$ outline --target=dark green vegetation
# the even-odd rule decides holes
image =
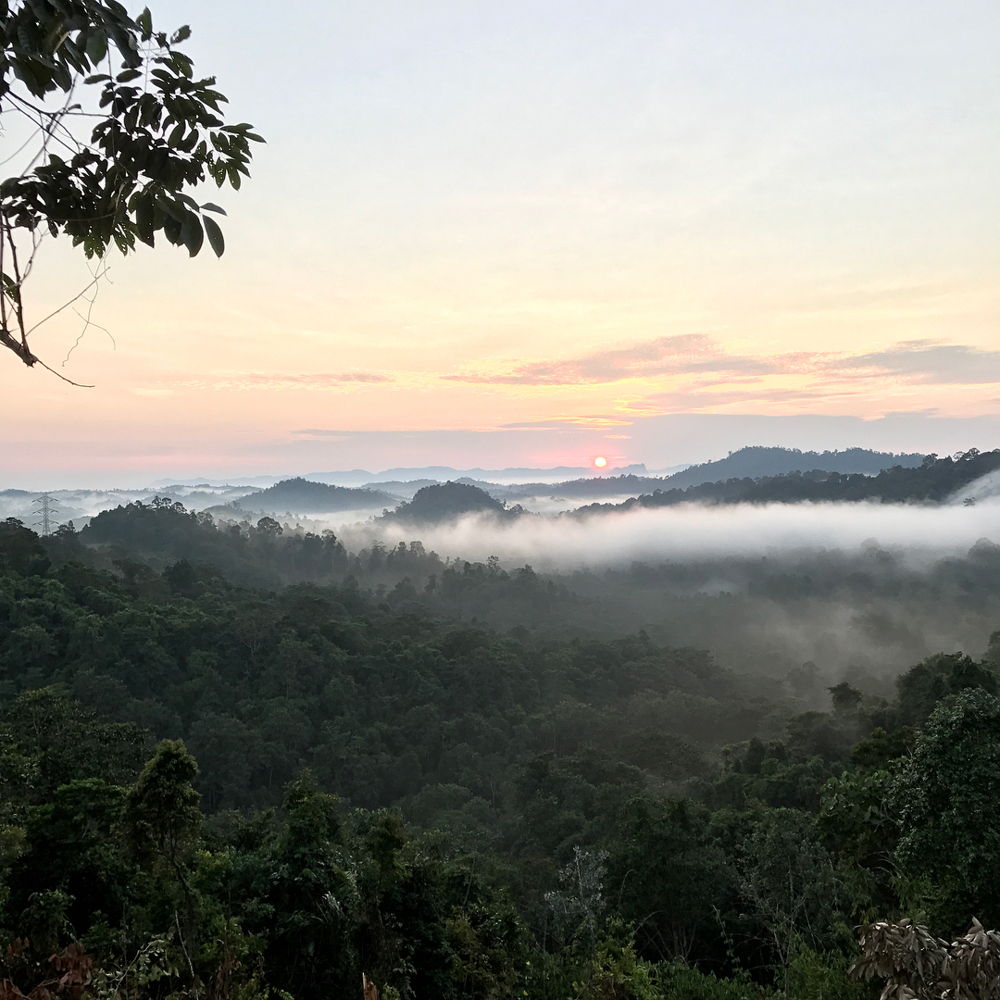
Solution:
[[[919,453],[899,454],[880,452],[855,447],[843,450],[818,452],[778,447],[750,446],[732,452],[724,459],[691,466],[666,478],[665,483],[672,488],[683,488],[709,482],[716,482],[732,479],[772,477],[798,472],[824,471],[845,474],[875,475],[884,470],[898,466],[908,468],[920,466],[925,457]]]
[[[955,653],[934,656],[905,672],[885,698],[846,681],[827,682],[822,709],[803,710],[822,684],[807,667],[781,681],[722,670],[705,652],[661,646],[644,634],[604,640],[562,637],[543,626],[579,598],[526,569],[510,575],[494,564],[446,567],[426,601],[405,590],[368,589],[355,579],[269,588],[234,582],[260,573],[330,576],[330,566],[357,562],[334,537],[287,535],[275,521],[221,530],[167,502],[101,515],[85,533],[39,538],[15,522],[0,523],[0,924],[9,943],[4,973],[24,992],[55,976],[101,996],[351,997],[364,970],[388,998],[785,998],[829,1000],[874,996],[846,973],[856,953],[851,927],[876,917],[916,916],[941,935],[964,931],[974,914],[988,926],[1000,923],[1000,842],[989,816],[1000,794],[1000,634],[980,661]],[[460,621],[463,594],[476,593],[534,610],[538,627],[497,631]],[[418,562],[428,554],[409,545],[381,557]],[[171,558],[183,542],[191,557]]]
[[[984,475],[1000,470],[1000,449],[982,453],[974,448],[965,453],[941,459],[934,455],[925,456],[919,466],[895,466],[872,476],[861,474],[844,474],[820,470],[782,475],[735,479],[661,491],[631,499],[617,505],[595,504],[579,509],[578,514],[609,510],[629,510],[637,507],[652,508],[687,503],[846,502],[868,501],[885,503],[942,502]]]
[[[501,517],[516,516],[519,511],[515,509],[508,511],[502,502],[495,499],[482,489],[471,484],[455,482],[446,482],[423,487],[416,492],[412,499],[399,505],[396,510],[385,515],[385,519],[413,525],[440,523],[467,514],[489,513]]]
[[[915,559],[872,542],[853,550],[805,550],[763,555],[707,555],[546,574],[491,558],[483,563],[444,559],[420,543],[421,527],[381,521],[405,533],[406,542],[387,543],[365,535],[364,547],[350,553],[334,534],[285,529],[272,517],[234,524],[187,512],[180,505],[161,500],[152,505],[137,504],[100,514],[78,536],[63,530],[50,545],[100,547],[101,565],[110,570],[141,560],[160,572],[177,563],[189,564],[197,572],[221,572],[229,581],[254,588],[275,588],[304,582],[365,588],[396,610],[484,625],[503,631],[519,627],[558,639],[599,639],[644,631],[656,644],[708,648],[723,665],[742,674],[796,681],[794,690],[811,705],[823,699],[824,678],[864,677],[868,686],[886,695],[897,672],[942,648],[978,648],[997,624],[996,609],[1000,601],[1000,547],[984,540],[961,554]],[[546,524],[540,519],[514,520],[510,523]],[[587,529],[599,537],[600,518]]]
[[[301,513],[321,513],[368,509],[381,509],[394,506],[397,500],[387,493],[371,489],[333,486],[300,478],[282,481],[264,490],[247,495],[239,501],[241,506],[265,511],[279,512],[290,511]]]
[[[593,476],[555,483],[529,482],[506,486],[479,480],[457,479],[483,488],[497,499],[510,502],[539,497],[582,498],[636,496],[666,489],[683,489],[690,486],[724,481],[733,478],[758,478],[800,473],[833,472],[843,474],[874,475],[887,468],[920,466],[925,457],[920,454],[896,454],[853,448],[838,451],[808,452],[780,447],[748,446],[731,453],[724,459],[696,465],[664,477],[642,475],[630,470],[615,474]],[[378,484],[387,490],[391,484]]]
[[[29,366],[38,361],[27,344],[32,322],[26,322],[22,288],[31,270],[40,234],[65,235],[89,257],[102,257],[113,244],[122,254],[133,251],[137,240],[152,247],[158,234],[196,256],[206,240],[217,255],[223,254],[224,236],[212,214],[224,211],[212,203],[200,204],[187,192],[208,179],[238,189],[251,161],[251,142],[263,141],[248,123],[226,124],[219,114],[227,98],[216,89],[215,77],[196,77],[193,62],[181,49],[191,32],[186,26],[170,33],[154,30],[149,9],[134,17],[116,0],[0,0],[0,109],[21,117],[36,134],[4,163],[25,151],[26,170],[0,181],[0,342]]]

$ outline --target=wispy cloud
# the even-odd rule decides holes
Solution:
[[[545,386],[579,386],[664,377],[696,377],[698,390],[711,386],[759,386],[759,390],[731,393],[730,402],[756,399],[778,401],[815,396],[848,395],[854,392],[843,384],[889,378],[898,383],[937,385],[978,385],[1000,383],[1000,352],[966,345],[927,340],[902,341],[881,350],[859,354],[807,351],[761,356],[733,353],[704,333],[656,338],[625,347],[558,360],[535,361],[496,371],[469,371],[441,376],[450,381],[500,385]],[[804,385],[791,389],[775,384],[774,379],[781,376],[799,376]]]
[[[238,372],[215,373],[196,378],[180,377],[175,379],[169,377],[159,380],[161,386],[174,390],[262,390],[266,391],[339,389],[352,385],[381,384],[393,382],[392,376],[381,373],[355,371],[353,372],[322,373]]]
[[[630,407],[640,415],[648,411],[659,413],[674,413],[697,412],[718,407],[749,403],[755,404],[814,403],[821,397],[826,401],[862,395],[861,389],[846,387],[825,387],[821,392],[811,385],[801,388],[786,388],[767,386],[707,391],[704,386],[680,387],[673,391],[655,394]]]
[[[712,337],[701,334],[687,334],[657,338],[623,348],[591,353],[579,357],[562,360],[531,362],[506,371],[457,373],[443,376],[446,380],[477,383],[528,385],[571,385],[605,383],[644,377],[706,372],[730,372],[734,374],[767,374],[776,371],[773,359],[737,356],[725,352]]]
[[[960,344],[951,344],[927,340],[903,341],[885,350],[838,358],[829,362],[826,370],[856,377],[867,373],[868,377],[879,378],[889,375],[898,376],[922,383],[947,385],[966,384],[970,385],[1000,383],[1000,351],[981,349]]]
[[[618,415],[585,415],[557,416],[542,420],[513,422],[501,425],[503,429],[524,430],[544,430],[557,429],[566,426],[597,428],[608,428],[626,426],[631,423],[630,419]]]

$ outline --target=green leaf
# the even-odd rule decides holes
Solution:
[[[170,39],[170,44],[178,44],[187,40],[191,34],[191,28],[187,25],[181,25],[172,35]]]
[[[105,57],[107,53],[107,35],[99,29],[93,29],[88,34],[86,40],[86,54],[91,63],[95,65],[99,64]]]
[[[178,223],[183,222],[183,208],[172,200],[165,192],[158,192],[155,196],[155,203],[168,217]]]
[[[152,200],[145,192],[138,202],[135,212],[136,234],[140,240],[151,247],[155,245],[154,232],[154,216]]]
[[[200,220],[194,213],[188,212],[185,216],[181,232],[182,238],[191,258],[197,256],[202,247],[204,240],[204,234]]]
[[[209,216],[205,216],[202,220],[203,225],[210,244],[217,257],[222,257],[225,248],[224,237],[221,229],[215,221]]]
[[[200,207],[203,212],[214,212],[226,216],[226,211],[221,207],[213,203],[203,203]]]
[[[168,241],[174,245],[182,245],[183,241],[181,236],[182,224],[178,219],[169,216],[163,219],[162,229]]]
[[[136,23],[141,30],[143,40],[148,40],[152,34],[152,18],[149,8],[145,8],[136,19]]]

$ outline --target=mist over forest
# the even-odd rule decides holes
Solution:
[[[153,933],[161,907],[180,905],[169,942],[205,941],[205,928],[226,913],[234,943],[282,989],[303,999],[348,990],[360,966],[401,997],[561,997],[584,981],[591,1000],[865,1000],[874,994],[853,972],[852,922],[916,912],[942,933],[959,934],[973,915],[1000,923],[997,854],[968,862],[960,846],[986,835],[977,818],[997,789],[994,769],[966,784],[950,776],[930,808],[917,793],[949,768],[979,767],[976,745],[1000,737],[1000,451],[898,457],[747,448],[724,459],[745,476],[687,482],[629,472],[543,484],[421,477],[344,486],[299,476],[269,484],[175,484],[167,491],[52,492],[49,533],[37,533],[13,515],[0,522],[0,727],[7,830],[24,841],[6,856],[1,912],[50,950],[60,941],[50,913],[98,954],[109,913],[124,936]],[[149,819],[165,796],[183,834],[178,849],[164,847]],[[6,490],[7,511],[38,519],[40,496]],[[913,837],[950,846],[946,865],[912,851]],[[217,960],[205,951],[186,974],[198,983]],[[811,466],[774,473],[775,462]]]
[[[997,5],[778,3],[192,3],[134,5],[114,0],[0,0],[0,786],[0,1000],[1000,1000],[1000,351],[997,340]]]
[[[601,638],[641,631],[660,643],[708,650],[727,669],[783,680],[807,663],[821,681],[846,677],[880,692],[911,663],[941,650],[981,652],[996,626],[995,602],[1000,591],[1000,452],[969,452],[950,458],[882,455],[857,449],[823,454],[772,448],[747,448],[692,470],[756,471],[760,475],[704,483],[689,470],[686,488],[674,485],[680,472],[661,479],[613,474],[553,484],[546,497],[560,509],[532,511],[509,497],[540,499],[538,486],[496,485],[467,477],[445,482],[423,479],[346,487],[296,477],[267,487],[176,485],[177,500],[149,491],[59,498],[59,504],[91,504],[78,538],[92,557],[126,548],[161,571],[176,561],[213,561],[243,584],[272,587],[306,582],[341,585],[349,581],[401,607],[408,606],[503,630],[526,627],[552,636]],[[581,493],[621,489],[622,484],[656,489],[613,502],[579,503]],[[268,558],[245,543],[264,523],[275,526]],[[529,578],[549,593],[542,605],[518,599],[518,585]],[[316,567],[297,554],[322,537],[327,560]],[[24,510],[31,493],[4,498]],[[818,490],[845,500],[813,500]],[[152,521],[143,505],[161,513]],[[794,471],[774,475],[780,465]]]

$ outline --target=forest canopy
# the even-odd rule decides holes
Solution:
[[[5,974],[26,993],[46,977],[50,954],[76,975],[115,977],[136,995],[172,992],[351,996],[363,970],[386,996],[588,997],[864,997],[872,994],[847,970],[860,957],[850,927],[879,917],[925,921],[930,943],[965,931],[973,915],[990,927],[1000,923],[996,845],[981,810],[998,795],[1000,634],[981,658],[951,652],[925,658],[882,694],[858,679],[825,680],[806,665],[780,682],[721,668],[707,653],[655,643],[645,633],[585,639],[545,627],[577,599],[527,568],[512,574],[495,565],[456,567],[455,585],[423,603],[414,592],[368,588],[349,573],[335,582],[278,582],[286,572],[357,560],[333,537],[277,533],[266,519],[251,529],[222,530],[166,501],[101,515],[84,534],[65,529],[44,540],[12,520],[0,526],[0,682],[3,686],[0,928],[23,945],[6,959]],[[462,596],[478,589],[497,595],[516,590],[541,616],[535,629],[473,623],[463,613]],[[241,567],[270,568],[274,584],[247,587],[226,578]],[[892,940],[879,930],[868,971]],[[418,561],[427,554],[408,546],[399,558]],[[146,957],[128,972],[120,956]],[[173,559],[181,536],[188,555]]]

